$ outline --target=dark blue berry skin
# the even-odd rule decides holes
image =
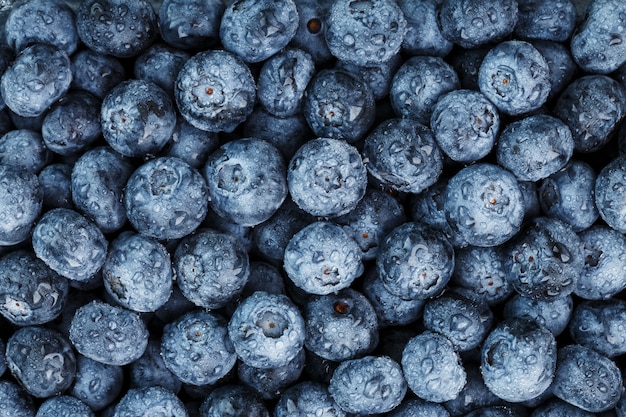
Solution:
[[[211,392],[201,404],[199,412],[199,417],[220,417],[224,416],[241,417],[270,417],[270,414],[262,400],[251,390],[245,387],[237,385],[224,385]]]
[[[30,326],[18,329],[9,339],[6,346],[6,358],[9,370],[27,392],[36,398],[46,398],[61,393],[70,387],[75,376],[76,368],[76,360],[72,346],[67,338],[58,332],[42,326]]]
[[[152,338],[148,343],[147,347],[143,355],[131,364],[129,372],[130,384],[132,388],[147,388],[153,386],[161,386],[174,393],[178,393],[182,386],[182,381],[169,370],[166,366],[163,358],[161,355],[161,342]]]
[[[285,365],[278,367],[265,369],[253,367],[248,365],[244,362],[239,363],[237,367],[237,375],[241,384],[251,389],[261,398],[265,400],[278,399],[283,392],[298,381],[305,364],[305,349],[301,349],[297,356]]]
[[[302,112],[289,117],[278,117],[268,112],[261,107],[257,107],[251,114],[243,125],[243,137],[255,137],[266,141],[274,145],[281,153],[287,162],[290,160],[298,149],[306,142],[314,137]]]
[[[17,4],[11,8],[6,20],[4,31],[7,44],[14,50],[18,52],[35,43],[41,43],[50,44],[64,50],[69,56],[76,50],[79,40],[76,25],[76,18],[74,12],[69,5],[62,1],[56,0],[29,0]]]
[[[47,148],[59,155],[76,155],[88,149],[102,134],[100,123],[100,111],[101,101],[89,92],[82,90],[71,91],[59,100],[55,104],[46,114],[41,127],[41,135]]]
[[[574,293],[582,298],[590,300],[608,300],[626,288],[626,278],[624,274],[626,267],[626,238],[623,234],[603,225],[595,225],[578,234],[583,244],[584,262],[584,267]]]
[[[439,57],[423,56],[414,56],[405,61],[395,74],[391,83],[389,95],[392,107],[397,117],[409,118],[414,119],[425,125],[429,123],[433,108],[439,97],[461,87],[458,76],[452,66]]]
[[[386,288],[393,294],[405,300],[420,299],[426,299],[434,296],[441,292],[450,279],[454,268],[454,251],[452,246],[445,236],[417,223],[410,222],[399,226],[391,231],[385,238],[379,249],[376,265],[379,276]]]
[[[459,170],[449,181],[444,196],[444,210],[448,223],[455,234],[459,235],[461,241],[473,246],[486,247],[498,246],[513,237],[520,229],[525,213],[521,191],[517,180],[513,174],[499,166],[488,163],[478,163]]]
[[[164,90],[170,98],[174,99],[174,85],[180,70],[184,64],[192,55],[184,51],[176,49],[170,46],[162,44],[153,44],[137,58],[134,63],[134,72],[135,78],[152,82]]]
[[[242,293],[242,297],[246,297],[257,291],[263,291],[275,294],[285,294],[286,292],[285,284],[282,270],[275,266],[269,263],[261,261],[250,262],[250,275]]]
[[[258,291],[242,301],[233,313],[228,324],[228,334],[239,359],[250,366],[264,369],[285,366],[297,356],[304,345],[305,335],[305,322],[299,310],[287,296],[280,294],[270,294],[262,291]]]
[[[601,170],[596,179],[594,188],[595,196],[595,203],[601,218],[613,229],[621,233],[626,233],[626,206],[622,203],[626,197],[626,187],[624,187],[623,178],[626,173],[626,157],[621,156],[614,159],[610,162]]]
[[[0,91],[8,107],[14,112],[21,116],[28,117],[34,117],[42,115],[51,105],[65,94],[69,88],[72,78],[69,56],[64,51],[48,44],[35,44],[28,47],[21,52],[3,74],[0,83]]]
[[[29,238],[34,221],[38,218],[41,211],[44,196],[42,187],[36,175],[21,168],[10,165],[0,164],[0,193],[3,197],[0,201],[0,240],[0,246],[10,246],[23,242]]]
[[[249,273],[249,261],[247,252],[240,241],[234,236],[208,229],[203,229],[192,235],[187,236],[181,240],[174,253],[172,262],[177,278],[178,286],[186,297],[196,305],[210,309],[220,308],[233,301],[240,295],[248,279]]]
[[[107,258],[102,269],[104,287],[108,294],[120,305],[131,310],[139,312],[153,312],[162,306],[169,298],[172,291],[172,282],[173,276],[170,256],[165,247],[153,239],[134,232],[127,231],[122,233],[110,244]]]
[[[304,211],[314,216],[329,218],[340,216],[348,213],[353,210],[365,194],[367,183],[367,176],[366,169],[360,154],[356,148],[340,139],[318,138],[305,143],[294,155],[289,163],[287,170],[287,181],[290,195],[295,203]]]
[[[173,417],[188,417],[188,413],[182,401],[172,392],[160,386],[154,386],[138,389],[130,389],[121,399],[115,407],[115,411],[112,417],[149,417],[161,414]]]
[[[324,35],[326,26],[326,19],[333,0],[295,0],[296,8],[298,13],[299,23],[295,34],[290,43],[293,46],[309,53],[316,64],[323,65],[331,62],[334,58],[327,46],[326,40]]]
[[[552,383],[557,360],[557,344],[554,336],[549,330],[533,321],[525,319],[510,319],[500,323],[489,334],[484,342],[481,352],[481,370],[485,384],[497,396],[509,402],[522,402],[535,398],[543,393]]]
[[[0,138],[0,164],[13,165],[19,167],[36,174],[47,165],[50,160],[52,155],[46,146],[42,138],[41,134],[37,131],[25,129],[10,130]]]
[[[7,369],[6,357],[5,353],[6,351],[6,347],[4,342],[1,338],[0,341],[0,376],[2,376]]]
[[[402,51],[412,55],[438,56],[445,57],[451,50],[454,44],[444,37],[438,24],[437,10],[441,0],[400,0],[398,4],[404,14],[407,21],[407,29],[402,44]]]
[[[384,121],[380,124],[366,137],[363,149],[363,156],[367,163],[366,166],[369,173],[384,184],[398,191],[417,194],[436,182],[443,169],[443,156],[430,129],[416,121],[408,118],[395,118]]]
[[[217,133],[208,132],[198,129],[191,125],[179,116],[170,140],[164,149],[164,156],[175,157],[183,160],[193,168],[200,170],[204,165],[209,156],[219,145]]]
[[[176,124],[176,113],[174,105],[165,91],[152,82],[141,80],[128,80],[119,84],[111,90],[103,100],[100,114],[102,133],[104,137],[113,149],[125,156],[141,158],[158,153],[170,139]]]
[[[362,294],[350,288],[346,288],[336,293],[312,297],[305,306],[304,312],[306,331],[305,345],[307,349],[326,359],[338,362],[363,356],[370,353],[376,348],[379,338],[377,317],[374,309],[367,298]]]
[[[286,48],[265,61],[260,71],[257,84],[258,88],[258,98],[262,106],[269,112],[280,117],[292,116],[300,112],[301,104],[305,89],[316,71],[314,62],[309,54],[299,49],[291,48]]]
[[[358,415],[365,415],[388,412],[399,405],[407,392],[407,383],[402,373],[402,369],[397,362],[386,356],[367,356],[357,359],[348,360],[341,363],[332,376],[328,390],[339,407],[347,413],[352,413]]]
[[[551,389],[554,395],[568,403],[589,412],[596,413],[606,411],[614,407],[619,400],[623,390],[620,370],[613,361],[589,348],[575,344],[561,347],[558,352],[558,360],[553,384]]]
[[[35,417],[36,408],[32,399],[18,384],[9,380],[0,380],[0,416],[5,417]]]
[[[15,55],[12,49],[6,44],[2,44],[0,47],[0,74],[4,73],[11,64],[15,58]],[[6,104],[3,97],[0,96],[0,109],[6,111]],[[8,119],[7,115],[4,111],[0,112],[2,115],[2,119],[6,119]],[[3,125],[7,122],[3,120]],[[9,129],[4,130],[8,131]]]
[[[229,221],[244,226],[254,226],[264,222],[271,217],[282,204],[288,193],[286,164],[280,152],[270,143],[256,138],[243,138],[227,142],[210,155],[202,171],[208,187],[210,207],[219,215]]]
[[[384,99],[388,96],[393,76],[402,63],[401,55],[395,55],[391,60],[376,66],[368,66],[370,67],[359,66],[343,61],[337,61],[335,68],[351,73],[367,83],[372,91],[375,100],[379,101]]]
[[[500,128],[500,119],[498,109],[480,92],[469,90],[455,90],[439,97],[433,108],[430,120],[430,126],[437,142],[443,152],[454,161],[463,162],[472,162],[487,156],[493,147]]]
[[[560,335],[566,328],[572,315],[573,309],[573,300],[571,295],[568,295],[548,300],[537,300],[517,294],[506,302],[503,309],[503,315],[506,319],[521,318],[532,320],[549,330],[555,337]]]
[[[129,177],[133,173],[134,167],[131,162],[109,147],[97,147],[86,152],[75,162],[71,176],[71,195],[75,208],[90,219],[105,233],[110,233],[119,230],[126,222],[126,211],[122,201],[123,190]]]
[[[158,34],[156,16],[151,4],[146,0],[137,0],[132,3],[128,3],[123,0],[84,0],[77,9],[76,23],[78,34],[82,42],[93,51],[120,58],[128,58],[137,56],[151,45]]]
[[[12,124],[11,128],[31,130],[39,132],[40,131],[46,114],[45,111],[39,115],[34,117],[30,116],[23,116],[18,114],[9,108],[8,107],[4,109],[8,114]]]
[[[485,338],[493,323],[493,314],[487,303],[468,290],[460,288],[451,288],[438,297],[427,301],[424,306],[423,317],[423,324],[426,329],[446,336],[460,353],[476,348]]]
[[[599,353],[609,358],[614,358],[626,352],[626,339],[621,329],[626,325],[626,302],[617,299],[602,301],[584,301],[577,305],[568,326],[573,342],[594,350]]]
[[[226,6],[221,0],[164,0],[159,9],[158,18],[160,34],[164,41],[174,47],[186,50],[191,49],[203,49],[214,44],[219,37],[219,30],[220,20]]]
[[[567,41],[571,36],[575,28],[577,16],[575,4],[570,0],[561,1],[557,3],[547,0],[517,0],[518,4],[518,19],[513,33],[519,38],[525,40],[545,40],[561,42]]]
[[[558,220],[545,217],[537,217],[524,227],[517,236],[508,243],[504,249],[506,268],[509,272],[508,277],[509,282],[520,295],[539,300],[549,300],[571,294],[577,286],[578,280],[583,270],[584,263],[582,242],[571,227],[565,223]]]
[[[77,89],[88,91],[100,99],[103,99],[110,90],[126,78],[126,71],[120,61],[114,57],[96,52],[90,49],[83,49],[71,56],[71,64],[72,78],[71,87]]]
[[[428,401],[440,403],[456,398],[466,383],[466,373],[461,363],[461,359],[452,342],[443,335],[429,331],[425,331],[409,340],[402,353],[401,363],[408,386],[417,396]]]
[[[416,417],[420,416],[429,417],[450,417],[450,414],[443,405],[427,401],[417,398],[411,398],[411,399],[403,401],[399,406],[387,414],[388,417]]]
[[[304,94],[302,102],[302,112],[314,134],[320,137],[338,139],[342,139],[350,143],[354,143],[363,137],[375,121],[376,109],[374,96],[371,87],[364,81],[351,73],[337,69],[326,69],[318,72],[311,80]]]
[[[506,403],[490,391],[485,384],[480,369],[480,363],[470,362],[464,362],[464,366],[466,373],[466,384],[456,398],[442,403],[451,416],[463,416],[475,410],[485,407],[503,405]]]
[[[568,126],[558,118],[547,115],[532,115],[511,123],[500,133],[496,153],[498,164],[511,172],[521,181],[537,181],[555,173],[565,166],[574,153],[574,139]]]
[[[449,40],[467,49],[476,47],[490,43],[495,43],[513,32],[518,19],[518,5],[516,0],[500,0],[493,2],[485,2],[481,0],[472,0],[461,2],[454,0],[443,0],[439,10],[439,23],[443,36]]]
[[[160,157],[146,163],[135,170],[128,180],[124,193],[124,203],[128,220],[138,232],[160,240],[182,238],[196,229],[201,223],[206,215],[208,207],[208,192],[206,184],[201,174],[180,159],[171,157]]]
[[[299,288],[310,294],[323,295],[329,294],[348,287],[363,271],[361,251],[356,241],[340,226],[330,222],[318,221],[308,225],[293,235],[284,252],[284,270],[291,281]]]
[[[550,78],[550,70],[546,60],[540,52],[528,42],[514,40],[500,43],[490,50],[483,60],[479,70],[478,83],[481,92],[497,106],[500,111],[509,115],[521,115],[538,109],[546,102],[551,89]]]
[[[88,358],[77,353],[77,368],[74,383],[69,392],[73,396],[79,399],[88,405],[92,410],[97,411],[102,410],[112,403],[120,394],[124,386],[124,371],[122,367],[118,366],[104,364]]]
[[[55,319],[60,313],[68,298],[69,286],[67,280],[54,272],[32,253],[24,250],[19,250],[0,257],[0,298],[3,302],[0,306],[0,313],[13,324],[20,326],[41,325]]]
[[[379,65],[388,61],[399,52],[406,32],[407,22],[401,9],[393,0],[379,0],[364,2],[356,2],[348,0],[337,0],[331,5],[326,22],[325,36],[328,47],[332,54],[339,59],[360,66],[368,66]]]
[[[293,386],[284,392],[277,403],[274,412],[274,417],[306,417],[317,414],[321,416],[336,417],[346,417],[346,413],[337,405],[329,393],[328,388],[325,384],[308,381],[304,381]]]
[[[523,414],[515,408],[510,405],[513,405],[509,403],[504,405],[489,406],[477,409],[465,415],[465,417],[521,417]]]
[[[574,138],[576,151],[582,153],[588,153],[600,150],[612,137],[617,130],[621,121],[626,114],[626,91],[620,83],[613,79],[603,75],[588,75],[576,79],[568,85],[559,97],[553,111],[554,115],[564,121],[570,128]]]
[[[86,281],[96,274],[101,268],[106,258],[108,243],[101,231],[95,224],[74,210],[58,208],[46,212],[39,220],[32,233],[32,244],[36,256],[45,262],[48,266],[59,274],[71,280]]]
[[[293,37],[298,27],[299,21],[296,6],[293,0],[238,0],[229,5],[224,12],[221,20],[219,33],[222,44],[226,50],[235,54],[247,63],[256,63],[266,60],[287,45]]]
[[[460,81],[461,89],[479,90],[478,81],[478,75],[480,67],[484,58],[491,49],[489,46],[482,46],[471,49],[466,49],[459,47],[455,47],[451,53],[446,58],[447,62],[449,62],[456,71]]]
[[[76,350],[85,356],[105,364],[120,366],[128,364],[141,357],[147,346],[149,334],[145,324],[137,313],[99,301],[94,301],[79,308],[72,319],[69,336]]]
[[[39,172],[38,179],[43,191],[43,207],[48,209],[61,207],[66,208],[72,208],[73,204],[71,196],[71,173],[72,167],[66,164],[60,163],[48,165]]]
[[[555,397],[551,399],[539,406],[532,412],[531,417],[564,417],[568,416],[573,417],[592,417],[596,414],[581,409]]]
[[[549,176],[542,181],[538,190],[539,203],[544,214],[568,223],[577,232],[587,229],[598,219],[599,213],[595,203],[594,190],[596,175],[592,167],[585,162],[571,159],[568,164],[561,170]]]
[[[227,333],[227,324],[225,319],[216,313],[199,310],[194,310],[182,315],[164,327],[161,342],[161,355],[167,368],[184,383],[195,385],[213,384],[227,374],[234,366],[237,358],[235,351]]]
[[[174,91],[177,107],[181,114],[190,124],[199,129],[212,132],[226,131],[231,132],[242,122],[247,118],[252,111],[256,97],[256,86],[250,70],[241,59],[231,53],[224,51],[216,50],[198,53],[188,60],[180,71],[175,84]]]
[[[607,74],[614,71],[626,62],[626,46],[624,42],[626,35],[626,4],[618,0],[591,1],[585,12],[583,20],[571,39],[571,50],[575,61],[586,72],[602,74]]]
[[[548,97],[548,101],[551,101],[559,96],[570,83],[573,79],[577,71],[577,67],[568,48],[561,43],[547,40],[535,40],[530,43],[543,55],[550,70],[550,80],[551,88]]]
[[[35,417],[95,417],[94,413],[89,406],[80,400],[70,395],[62,395],[60,396],[52,397],[43,402],[39,408]]]

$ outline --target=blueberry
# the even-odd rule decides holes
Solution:
[[[3,74],[0,83],[0,90],[6,104],[11,110],[21,116],[28,117],[34,117],[42,115],[47,109],[51,105],[60,98],[68,91],[72,78],[69,58],[66,52],[54,46],[39,43],[28,47],[21,52]]]
[[[376,101],[383,100],[388,96],[393,76],[402,63],[401,55],[396,55],[390,60],[377,66],[359,66],[343,61],[337,61],[335,68],[337,69],[351,73],[368,84],[373,94]]]
[[[528,40],[537,39],[564,42],[568,40],[574,31],[577,17],[575,4],[571,0],[567,0],[556,3],[546,0],[517,0],[518,4],[518,19],[513,33],[521,39]]]
[[[53,271],[30,251],[19,250],[6,254],[0,258],[0,286],[2,294],[0,308],[0,313],[13,324],[20,326],[42,325],[58,317],[68,297],[69,287],[67,280]]]
[[[43,142],[42,135],[37,131],[25,129],[19,129],[17,130],[12,130],[0,137],[0,164],[13,165],[37,174],[46,166],[51,159],[51,154]]]
[[[626,91],[620,83],[604,75],[588,75],[576,79],[569,84],[560,95],[554,107],[553,113],[567,124],[571,129],[574,139],[576,152],[588,153],[600,150],[611,138],[626,114]]]
[[[84,44],[95,52],[121,58],[128,58],[137,56],[151,45],[157,36],[157,23],[156,16],[151,4],[146,0],[138,0],[128,4],[123,0],[84,0],[77,9],[76,25],[79,37]]]
[[[151,154],[155,154],[161,150],[170,138],[174,130],[176,122],[176,112],[172,102],[165,91],[152,82],[141,80],[128,80],[119,84],[110,91],[103,100],[100,114],[102,134],[111,147],[123,155],[131,157],[145,157]]]
[[[330,218],[343,215],[353,210],[365,194],[367,183],[366,169],[360,154],[356,148],[342,140],[325,138],[318,138],[308,142],[298,149],[289,163],[287,170],[287,181],[290,195],[295,203],[304,211],[314,216]]]
[[[253,391],[242,386],[234,385],[224,385],[211,392],[201,404],[198,417],[271,417],[263,401],[255,395]]]
[[[158,15],[159,29],[161,36],[165,42],[177,48],[186,49],[202,49],[215,43],[219,37],[219,30],[220,20],[226,6],[221,0],[164,0],[161,4]]]
[[[70,280],[85,281],[95,275],[101,268],[106,258],[108,243],[98,226],[74,210],[59,208],[46,212],[39,220],[32,233],[32,244],[36,256],[42,260],[54,271]]]
[[[461,89],[479,90],[478,81],[478,75],[480,67],[484,58],[491,49],[489,46],[481,46],[471,49],[466,49],[458,47],[454,48],[452,52],[446,57],[446,59],[456,71],[460,81]]]
[[[95,417],[94,413],[89,406],[77,398],[69,395],[59,395],[61,396],[52,397],[43,402],[39,408],[35,417]]]
[[[506,319],[517,318],[525,318],[536,322],[550,331],[555,337],[561,334],[566,328],[572,315],[573,309],[573,300],[571,295],[568,295],[547,300],[535,299],[517,294],[504,304],[503,315]]]
[[[242,138],[224,144],[210,155],[202,172],[207,183],[209,194],[209,203],[215,212],[227,220],[243,226],[255,226],[269,219],[281,205],[287,196],[288,191],[286,174],[287,170],[283,157],[277,149],[268,142],[254,138]]]
[[[339,226],[329,222],[319,221],[306,226],[294,235],[289,242],[284,253],[284,269],[287,275],[296,286],[310,294],[323,295],[332,293],[347,287],[363,272],[363,267],[360,248],[354,239]]]
[[[614,407],[619,400],[623,390],[621,373],[619,369],[615,363],[606,357],[584,346],[574,344],[561,347],[558,352],[558,360],[553,384],[551,389],[554,395],[568,403],[590,412],[595,413],[606,411]]]
[[[126,77],[126,71],[122,64],[114,57],[96,52],[90,49],[86,49],[76,52],[71,58],[71,64],[72,78],[71,87],[89,92],[100,99],[104,98],[111,88],[123,81]]]
[[[414,119],[423,124],[428,124],[435,104],[439,97],[460,87],[460,82],[458,76],[452,66],[439,57],[415,56],[405,61],[393,77],[390,88],[389,96],[393,110],[397,117],[401,117]]]
[[[568,416],[573,417],[593,417],[595,414],[581,409],[575,406],[565,402],[555,397],[536,408],[532,413],[530,417],[564,417]]]
[[[179,116],[177,119],[176,125],[169,141],[163,151],[163,156],[176,157],[183,160],[193,168],[200,170],[204,165],[209,156],[218,146],[218,138],[216,133],[203,131],[194,127]]]
[[[601,217],[607,224],[611,228],[621,233],[626,233],[626,208],[622,203],[623,199],[626,198],[626,187],[624,187],[623,178],[626,172],[626,157],[617,157],[610,162],[601,170],[596,179],[594,188],[595,194],[595,203]]]
[[[153,44],[149,48],[136,58],[134,65],[134,74],[137,79],[153,82],[165,91],[170,98],[174,99],[174,84],[180,70],[185,63],[190,57],[189,53],[179,50],[167,45],[161,44]]]
[[[557,347],[555,337],[549,330],[533,321],[526,319],[516,319],[504,320],[490,332],[481,348],[481,371],[486,386],[497,396],[509,402],[518,402],[527,401],[540,395],[549,387],[553,380],[557,359]]]
[[[6,347],[4,342],[1,338],[0,341],[0,376],[2,376],[7,369],[6,356]]]
[[[133,172],[128,180],[124,192],[124,203],[128,220],[138,232],[157,239],[173,239],[182,238],[196,229],[205,218],[208,206],[208,193],[206,184],[200,173],[178,158],[170,157],[161,157],[152,160],[142,165]]]
[[[387,290],[391,293],[405,300],[420,299],[426,299],[434,296],[441,292],[450,279],[454,268],[454,250],[447,238],[433,230],[413,222],[409,222],[395,228],[384,239],[377,256],[376,265],[379,276]]]
[[[18,52],[35,43],[41,43],[50,44],[63,50],[69,55],[76,51],[79,40],[76,25],[76,18],[74,12],[69,5],[62,1],[56,0],[51,1],[45,0],[28,0],[16,4],[11,8],[6,20],[4,30],[7,44],[13,49]]]
[[[523,415],[521,413],[507,404],[508,405],[500,405],[483,407],[475,410],[465,415],[465,417],[520,417]]]
[[[363,149],[363,155],[369,173],[384,184],[398,191],[413,193],[419,193],[436,182],[443,169],[443,156],[430,129],[416,121],[408,118],[402,119],[394,118],[385,121],[380,124],[366,137]]]
[[[417,396],[430,402],[441,403],[456,398],[466,384],[466,373],[461,363],[461,359],[452,342],[443,335],[429,331],[425,331],[410,339],[403,350],[401,363],[408,386]]]
[[[11,64],[15,58],[15,55],[12,49],[8,46],[4,44],[0,44],[0,74],[4,73]],[[6,111],[6,104],[3,98],[0,95],[0,109],[4,111],[0,111],[2,123],[3,131],[7,131],[10,130],[8,125],[5,129],[6,124],[10,125],[8,115]]]
[[[397,407],[388,414],[388,417],[416,417],[420,416],[427,417],[450,417],[450,414],[443,405],[427,401],[417,398],[413,398],[406,401],[404,401]]]
[[[521,181],[537,181],[555,173],[563,168],[572,156],[574,149],[574,139],[568,126],[558,118],[547,115],[532,115],[511,123],[501,132],[496,152],[498,164],[511,172]]]
[[[188,413],[182,401],[173,393],[165,388],[158,386],[136,389],[130,389],[121,399],[115,407],[115,411],[112,417],[147,417],[160,414],[175,417],[187,417]]]
[[[371,0],[365,1],[335,0],[330,8],[326,22],[325,38],[329,49],[334,56],[341,60],[360,66],[367,66],[378,65],[388,61],[399,52],[406,32],[407,22],[401,9],[393,0]]]
[[[291,41],[291,45],[304,51],[310,54],[316,64],[326,64],[334,59],[327,45],[325,37],[326,19],[333,0],[296,0],[295,3],[298,15],[299,21],[298,27],[294,36]]]
[[[348,360],[341,363],[332,376],[328,390],[335,401],[344,412],[356,414],[371,414],[388,412],[400,404],[407,391],[407,383],[402,373],[402,369],[398,363],[386,356],[366,356],[361,358]]]
[[[317,414],[321,416],[346,417],[345,413],[335,402],[330,394],[326,385],[309,381],[304,381],[291,387],[282,394],[274,410],[274,417],[306,417]]]
[[[485,384],[480,369],[480,363],[468,362],[464,362],[464,366],[467,376],[465,385],[456,398],[442,403],[452,416],[463,416],[475,410],[487,407],[500,406],[506,403],[490,391]]]
[[[188,60],[178,74],[174,89],[175,98],[178,109],[187,122],[199,129],[212,132],[226,131],[231,132],[242,122],[247,118],[252,111],[256,95],[256,86],[250,70],[241,59],[228,52],[216,50],[198,53]]]
[[[71,395],[79,399],[88,405],[92,410],[97,411],[102,410],[113,402],[121,392],[124,386],[124,371],[121,366],[109,365],[90,359],[80,354],[77,354],[77,368],[74,383],[69,391]]]
[[[511,115],[521,115],[539,109],[546,101],[551,90],[550,77],[550,70],[545,58],[534,46],[527,42],[514,40],[500,43],[490,50],[484,58],[479,70],[478,83],[481,92],[498,107],[501,112]]]
[[[450,179],[446,188],[444,199],[444,211],[448,222],[453,232],[459,236],[461,240],[472,246],[489,247],[500,245],[514,236],[520,229],[525,214],[521,191],[517,180],[513,174],[499,166],[488,163],[478,163],[461,169]]]
[[[407,22],[407,29],[402,44],[402,51],[414,55],[437,56],[445,57],[451,50],[454,44],[444,37],[438,24],[437,13],[438,7],[441,2],[440,0],[401,0],[397,3],[403,12]]]
[[[302,112],[312,132],[319,137],[338,139],[343,139],[349,143],[353,143],[364,137],[375,121],[376,109],[374,94],[369,84],[355,75],[340,69],[325,69],[316,73],[309,83],[302,100]]]
[[[246,62],[255,63],[264,61],[285,47],[294,36],[298,26],[299,22],[296,6],[293,0],[237,0],[228,6],[225,10],[221,20],[219,33],[222,44],[226,50],[235,54]]]
[[[108,254],[102,269],[104,287],[108,294],[120,305],[131,310],[139,312],[152,312],[163,306],[170,296],[172,289],[172,269],[169,254],[164,246],[150,238],[130,231],[126,231],[118,235],[116,239],[111,242]]]
[[[547,40],[535,40],[530,43],[543,55],[550,70],[550,80],[551,88],[548,97],[548,102],[558,97],[563,91],[572,81],[577,70],[577,67],[568,48],[561,43]]]
[[[436,140],[442,151],[454,161],[463,162],[472,162],[487,156],[493,147],[500,128],[500,119],[498,109],[480,92],[469,90],[456,90],[440,96],[433,108],[430,120],[430,126]]]
[[[35,417],[35,412],[36,408],[32,399],[18,384],[9,380],[0,380],[0,416],[5,417]]]
[[[296,357],[304,346],[305,332],[305,325],[304,320],[299,310],[287,296],[280,294],[274,294],[258,291],[243,300],[235,310],[228,324],[228,335],[240,360],[250,366],[261,368],[273,368],[286,365]]]
[[[165,388],[174,393],[178,393],[182,386],[182,381],[167,368],[164,360],[161,354],[161,342],[155,339],[150,339],[143,355],[135,361],[131,363],[129,373],[131,388],[141,389],[153,386],[160,386]]]
[[[73,381],[76,371],[76,359],[70,341],[58,332],[41,326],[30,326],[21,328],[14,332],[7,342],[6,349],[6,358],[9,370],[29,394],[38,398],[46,398],[60,393],[69,388]]]
[[[282,270],[275,266],[269,263],[261,261],[250,262],[250,272],[248,280],[242,292],[242,296],[246,297],[257,291],[263,291],[275,294],[286,294],[285,285]]]
[[[453,42],[465,48],[473,48],[490,43],[497,42],[513,32],[518,19],[518,5],[516,0],[499,0],[492,2],[486,2],[482,0],[470,0],[462,2],[455,0],[443,0],[438,11],[439,23],[443,36]]]
[[[132,362],[141,357],[147,346],[149,333],[144,323],[137,313],[99,301],[94,301],[79,308],[72,319],[69,336],[76,350],[83,355],[89,358],[105,364],[121,366]]]
[[[14,245],[27,240],[30,236],[33,223],[40,215],[44,198],[43,189],[37,177],[32,173],[15,166],[0,164],[0,193],[3,197],[0,201],[0,237],[0,247]]]
[[[603,355],[609,358],[614,358],[626,352],[626,339],[623,334],[619,329],[626,325],[626,302],[618,299],[611,299],[613,300],[583,301],[577,305],[574,311],[571,319],[568,325],[570,334],[574,343],[590,348]]]
[[[177,283],[183,294],[196,305],[211,309],[219,308],[236,299],[242,291],[248,279],[249,273],[249,262],[248,255],[244,247],[236,237],[209,229],[203,229],[182,239],[175,250],[172,263],[177,277]]]

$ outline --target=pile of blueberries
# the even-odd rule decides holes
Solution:
[[[157,7],[146,0],[19,0],[10,5],[0,46],[0,417],[369,417],[626,417],[623,372],[626,362],[626,0],[592,0],[581,15],[572,0],[165,0]]]

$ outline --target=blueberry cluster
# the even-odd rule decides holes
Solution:
[[[7,0],[0,5],[0,417],[419,417],[626,417],[626,93],[626,0]]]

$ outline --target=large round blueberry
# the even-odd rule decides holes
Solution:
[[[184,49],[203,49],[216,42],[219,37],[219,27],[221,17],[226,7],[225,3],[219,0],[164,0],[161,4],[158,15],[159,29],[161,36],[165,42],[177,48]]]
[[[412,55],[439,56],[446,56],[451,50],[453,46],[452,42],[444,37],[439,26],[437,13],[440,0],[399,0],[398,4],[403,12],[407,21],[407,29],[402,44],[402,50]]]
[[[548,0],[517,0],[518,4],[518,19],[515,27],[514,32],[519,38],[527,40],[534,39],[548,40],[561,42],[565,42],[569,39],[573,32],[576,24],[577,15],[576,6],[572,0],[566,0],[555,2]]]
[[[51,159],[52,154],[46,146],[39,131],[28,129],[11,130],[0,137],[0,164],[7,165],[11,165],[22,168],[30,172],[37,174],[46,166]]]
[[[503,310],[503,315],[505,319],[518,318],[522,318],[531,320],[548,329],[555,337],[561,334],[566,328],[572,315],[573,309],[573,299],[571,295],[545,300],[535,299],[517,294],[505,303]]]
[[[74,383],[68,393],[74,397],[78,398],[89,406],[92,410],[97,411],[101,410],[108,406],[116,400],[123,389],[124,379],[124,369],[120,366],[105,364],[88,358],[80,354],[77,354],[77,368]]]
[[[568,47],[564,44],[553,41],[543,40],[530,41],[534,47],[544,56],[550,70],[550,77],[551,89],[548,98],[548,103],[558,97],[562,92],[572,81],[576,75],[577,67],[572,57]]]
[[[3,197],[0,201],[0,246],[8,246],[17,244],[29,238],[33,224],[41,212],[43,200],[43,190],[36,175],[23,169],[9,165],[0,164],[0,193]]]
[[[121,399],[115,407],[113,417],[150,417],[158,415],[176,417],[187,417],[188,413],[184,403],[173,393],[165,388],[157,386],[138,389],[130,389]]]
[[[154,44],[136,58],[134,65],[134,75],[138,79],[152,82],[164,90],[170,98],[174,99],[174,85],[181,68],[190,57],[190,53],[162,44]]]
[[[186,236],[198,227],[206,215],[208,207],[208,193],[205,181],[200,173],[178,158],[166,157],[161,157],[152,160],[139,167],[129,178],[124,193],[124,202],[128,219],[138,232],[157,239],[176,239]]]
[[[90,49],[85,49],[75,53],[71,58],[72,82],[71,87],[87,91],[91,93],[100,99],[104,98],[111,88],[123,81],[126,77],[126,71],[121,62],[115,58],[111,56],[98,53]]]
[[[626,338],[624,334],[621,330],[626,326],[626,302],[617,299],[602,301],[584,301],[577,305],[574,311],[568,326],[573,342],[591,349],[609,358],[614,358],[626,353]]]
[[[626,186],[624,178],[626,177],[626,157],[616,157],[601,170],[596,179],[594,188],[595,194],[595,203],[601,218],[613,229],[621,233],[626,233],[626,204],[623,203],[626,201]]]

